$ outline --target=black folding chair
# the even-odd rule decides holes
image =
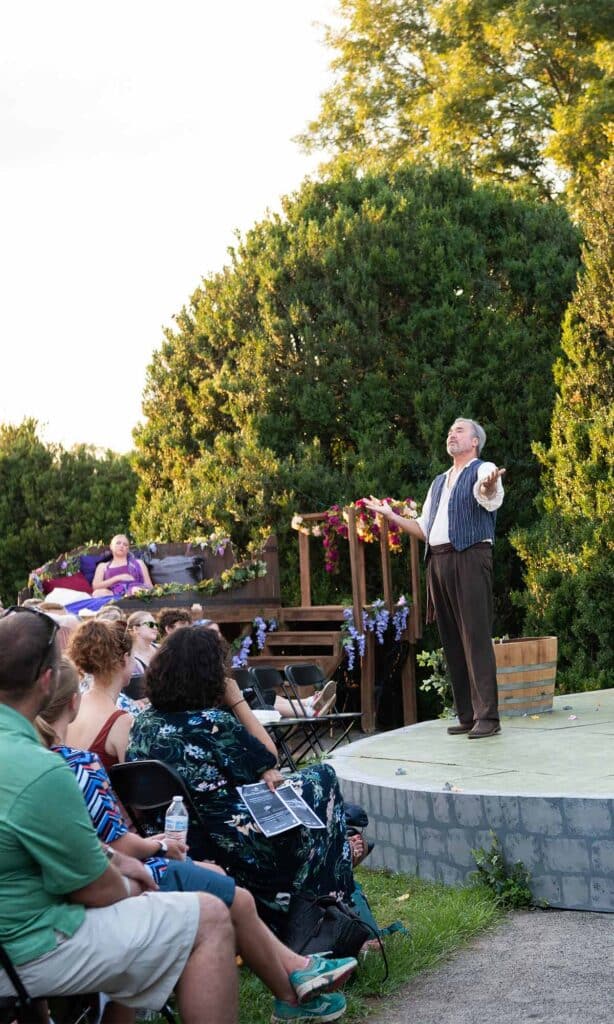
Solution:
[[[313,724],[315,719],[300,715],[292,718],[281,718],[278,722],[267,723],[265,727],[274,738],[280,754],[280,767],[287,767],[295,771],[298,763],[308,752],[317,757],[323,756],[324,750],[318,739],[318,730]],[[250,669],[253,687],[263,702],[261,706],[266,707],[262,691],[267,690],[286,692],[286,680],[280,671],[274,668],[257,666]],[[296,702],[305,711],[301,701]]]
[[[144,837],[154,831],[159,831],[160,817],[167,809],[174,796],[181,796],[188,811],[191,825],[195,823],[202,826],[203,822],[182,776],[172,767],[159,760],[143,760],[116,764],[110,768],[109,776],[113,787],[140,834]]]
[[[49,1024],[48,1001],[47,997],[31,997],[4,947],[0,943],[0,966],[5,972],[15,991],[15,996],[0,996],[0,1024],[11,1024],[16,1021],[20,1024]],[[95,1024],[100,1014],[99,995],[91,994],[60,997],[52,997],[52,1013],[54,1024]]]
[[[123,689],[123,693],[131,699],[134,700],[142,700],[146,695],[144,678],[144,673],[139,673],[131,676],[129,682]]]
[[[285,666],[284,672],[287,686],[291,692],[288,699],[297,699],[302,706],[301,690],[306,691],[321,690],[330,681],[316,663],[306,663],[304,664],[294,664]],[[351,731],[355,724],[359,723],[362,717],[362,712],[338,712],[334,706],[332,711],[309,721],[316,723],[319,730],[323,726],[330,729],[332,736],[336,727],[340,728],[340,734],[331,746],[327,746],[327,753],[331,752],[344,740],[351,742]]]
[[[266,706],[263,700],[263,696],[260,692],[259,687],[256,686],[250,669],[246,668],[237,668],[232,671],[233,676],[243,695],[251,707],[264,707]]]

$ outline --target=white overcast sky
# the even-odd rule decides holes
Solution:
[[[25,415],[38,418],[44,439],[69,445],[80,441],[124,451],[132,446],[131,430],[139,419],[146,366],[162,339],[162,328],[189,298],[202,276],[222,267],[236,228],[243,232],[316,167],[317,159],[305,157],[291,140],[319,110],[319,96],[329,80],[322,28],[313,23],[333,21],[336,0],[106,0],[6,0],[0,8],[0,422],[19,423]]]

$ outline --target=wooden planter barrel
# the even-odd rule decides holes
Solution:
[[[500,714],[506,716],[518,716],[544,713],[552,710],[556,675],[558,642],[556,637],[528,637],[494,643],[494,648],[497,667],[498,705]]]

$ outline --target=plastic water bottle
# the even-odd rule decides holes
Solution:
[[[186,843],[188,830],[189,818],[188,812],[184,804],[181,796],[174,796],[168,808],[165,818],[165,836],[167,840],[175,840]]]

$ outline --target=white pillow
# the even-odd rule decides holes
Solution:
[[[50,593],[45,596],[45,602],[51,602],[58,603],[64,606],[91,598],[91,594],[84,591],[73,590],[68,588],[56,587]]]

